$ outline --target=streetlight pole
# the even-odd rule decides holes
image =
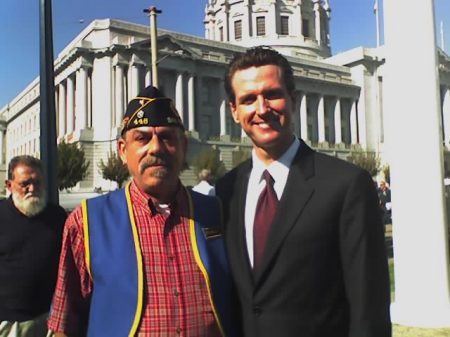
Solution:
[[[57,171],[56,123],[56,115],[55,104],[53,44],[52,33],[52,17],[51,0],[40,0],[40,156],[44,170],[44,178],[46,182],[46,195],[48,203],[58,204]]]
[[[158,88],[158,81],[157,58],[157,14],[161,14],[162,12],[161,10],[157,10],[156,6],[151,6],[147,9],[142,10],[149,15],[150,19],[150,32],[151,54],[151,58],[152,80],[152,85]]]

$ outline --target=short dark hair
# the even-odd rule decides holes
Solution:
[[[14,170],[15,170],[17,166],[22,165],[27,166],[39,171],[41,174],[43,171],[43,169],[41,161],[39,159],[32,156],[26,155],[20,155],[12,158],[9,163],[8,168],[8,180],[13,180],[14,178]]]
[[[224,84],[228,99],[231,103],[235,101],[235,94],[232,87],[232,78],[237,71],[256,66],[273,65],[279,66],[282,71],[282,78],[289,94],[292,96],[295,89],[295,85],[292,67],[291,66],[285,57],[275,50],[267,46],[259,46],[248,49],[244,54],[239,53],[235,55],[228,67],[225,76]]]

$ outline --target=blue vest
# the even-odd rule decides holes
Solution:
[[[128,185],[124,188],[102,196],[82,201],[87,267],[93,281],[93,288],[89,315],[88,336],[99,337],[114,337],[135,336],[142,316],[145,283],[141,250]],[[189,205],[189,229],[195,260],[205,279],[215,317],[223,336],[237,336],[236,329],[239,320],[232,304],[236,300],[226,254],[224,242],[222,235],[221,210],[217,199],[191,191],[188,195]]]

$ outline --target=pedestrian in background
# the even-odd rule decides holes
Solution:
[[[211,171],[208,169],[203,169],[198,173],[199,183],[192,188],[192,190],[205,195],[215,195],[214,186],[210,183],[212,182],[212,178]]]
[[[61,246],[63,228],[67,215],[63,208],[57,205],[47,204],[45,196],[45,185],[42,165],[39,159],[24,155],[12,158],[8,166],[8,178],[5,183],[10,196],[4,200],[0,201],[0,337],[45,337],[48,331],[46,322],[56,281],[58,262]]]

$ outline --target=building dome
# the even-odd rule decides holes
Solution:
[[[305,57],[315,59],[322,59],[331,56],[329,33],[329,23],[331,11],[328,0],[208,0],[205,9],[205,37],[212,40],[228,42],[245,47],[251,47],[259,45],[269,45],[288,56]]]

